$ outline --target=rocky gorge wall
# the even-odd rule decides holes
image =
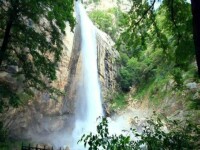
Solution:
[[[65,115],[61,115],[62,113],[63,101],[64,97],[58,97],[55,101],[49,97],[49,94],[44,91],[35,91],[34,97],[28,100],[22,107],[16,108],[10,108],[4,113],[0,115],[0,120],[4,122],[5,127],[9,129],[10,134],[9,135],[17,139],[21,138],[25,138],[30,139],[33,133],[36,134],[40,134],[45,132],[48,133],[52,131],[56,131],[60,129],[64,124],[66,118],[70,118]],[[62,38],[64,43],[62,55],[61,62],[59,62],[58,69],[56,70],[57,76],[57,80],[51,83],[53,87],[60,89],[61,91],[65,91],[65,88],[68,76],[68,71],[69,73],[68,67],[73,44],[73,40],[74,34],[70,31],[70,27],[68,25],[66,28],[66,36]],[[12,78],[12,74],[7,73],[6,77],[4,72],[0,72],[0,80],[6,82],[10,80],[16,80],[15,84],[20,88],[20,82],[13,77]]]
[[[18,108],[9,108],[4,114],[0,114],[0,118],[4,123],[5,127],[9,129],[10,136],[17,139],[23,138],[28,139],[38,139],[39,142],[44,141],[48,141],[52,134],[56,134],[62,132],[63,129],[65,132],[72,131],[74,119],[74,106],[77,96],[77,88],[79,83],[81,68],[81,51],[80,47],[81,43],[80,34],[80,29],[78,23],[73,34],[70,30],[69,25],[66,29],[66,36],[63,37],[64,45],[61,61],[59,64],[57,71],[57,80],[50,84],[67,94],[59,97],[55,100],[48,96],[50,95],[44,91],[39,91],[35,92],[35,96],[31,99],[28,100],[26,105],[22,107]],[[101,83],[102,97],[106,98],[110,93],[115,91],[116,87],[116,81],[115,81],[117,69],[116,60],[119,56],[118,52],[114,48],[114,43],[110,37],[101,31],[97,29],[97,33],[98,65],[99,78]],[[4,72],[0,72],[0,81],[6,81],[11,79],[10,74],[5,74]]]
[[[117,87],[116,79],[117,73],[117,67],[116,61],[119,57],[119,53],[114,48],[114,44],[115,44],[110,37],[105,33],[98,29],[97,30],[97,52],[98,50],[97,59],[98,65],[99,77],[101,85],[102,93],[103,98],[105,99],[112,95],[113,91],[114,93]]]

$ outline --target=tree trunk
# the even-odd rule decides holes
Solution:
[[[7,49],[8,44],[10,39],[10,35],[11,29],[13,25],[14,20],[15,20],[18,15],[19,7],[18,9],[19,0],[11,0],[10,3],[10,5],[13,7],[11,8],[6,12],[11,12],[7,14],[9,15],[9,18],[7,22],[5,31],[2,45],[0,51],[0,68],[2,65],[2,63],[5,58],[3,57],[5,57],[5,53]]]
[[[10,37],[10,33],[13,22],[13,18],[12,14],[9,18],[8,22],[7,23],[5,32],[2,45],[0,51],[0,68],[1,66],[4,58],[5,52],[6,52]]]
[[[191,0],[191,4],[193,17],[193,35],[195,48],[196,58],[197,65],[198,69],[198,74],[200,78],[200,0]]]

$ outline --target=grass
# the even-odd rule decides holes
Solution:
[[[111,107],[113,110],[120,109],[124,108],[127,104],[126,99],[126,97],[124,93],[116,93],[116,94],[113,99],[112,102],[112,107]]]
[[[156,77],[148,82],[144,83],[144,84],[139,86],[138,90],[136,92],[133,96],[133,98],[140,100],[142,100],[146,98],[144,97],[148,97],[149,100],[151,105],[155,106],[159,106],[162,102],[162,101],[168,93],[169,95],[170,93],[170,87],[166,87],[169,85],[167,85],[171,78],[169,75],[166,75],[165,77],[158,75]]]
[[[154,80],[152,80],[148,82],[139,87],[134,96],[133,97],[139,100],[142,100],[144,97],[145,96],[148,94],[149,96],[149,92],[152,87],[153,89],[153,86]]]

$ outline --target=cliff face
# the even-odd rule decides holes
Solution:
[[[34,134],[50,133],[52,131],[56,131],[64,126],[64,122],[68,119],[70,115],[62,115],[62,112],[64,97],[61,96],[54,100],[50,98],[49,94],[42,91],[35,91],[34,97],[29,100],[26,105],[19,108],[9,108],[4,114],[0,114],[0,118],[4,123],[5,127],[9,129],[11,136],[17,138],[30,138]],[[66,31],[66,35],[63,39],[64,43],[63,51],[61,61],[57,70],[57,80],[50,84],[59,89],[64,92],[67,81],[69,70],[69,66],[70,58],[72,51],[74,33],[71,32],[69,26],[67,26]],[[2,72],[0,72],[2,75],[0,78],[1,81],[10,80],[10,74],[6,74],[8,75],[4,77]],[[13,82],[16,80],[12,78]],[[21,84],[17,82],[16,85]],[[16,86],[19,87],[21,86]]]
[[[110,37],[105,33],[100,30],[97,29],[97,43],[98,57],[97,55],[98,61],[97,59],[98,63],[99,78],[101,83],[102,95],[104,99],[109,98],[115,90],[116,90],[117,86],[116,79],[117,74],[117,70],[116,59],[119,58],[119,54],[114,48],[114,43]]]
[[[79,25],[77,25],[74,33],[71,32],[69,27],[66,28],[66,36],[63,38],[64,42],[64,48],[61,61],[57,70],[57,80],[50,84],[66,93],[66,95],[58,97],[55,101],[49,97],[49,94],[42,91],[36,92],[34,98],[28,101],[27,105],[23,107],[15,109],[11,108],[5,113],[0,115],[0,119],[5,123],[5,126],[9,129],[11,137],[31,139],[35,136],[40,142],[46,140],[48,135],[55,134],[63,129],[67,132],[67,131],[72,131],[73,126],[74,110],[74,106],[77,96],[77,87],[79,86],[79,82],[81,69],[80,44],[81,46],[80,31]],[[110,37],[101,31],[97,29],[97,34],[98,64],[99,78],[101,83],[102,93],[102,97],[106,98],[105,97],[115,90],[116,86],[116,80],[115,82],[117,68],[115,62],[116,58],[119,57],[117,51],[113,48],[114,44]],[[0,80],[6,79],[5,75],[0,72]],[[44,139],[42,138],[44,134]]]

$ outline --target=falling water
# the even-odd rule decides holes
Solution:
[[[103,114],[102,107],[100,93],[100,87],[98,79],[97,60],[97,52],[96,39],[96,35],[94,26],[91,21],[88,17],[84,9],[80,3],[78,3],[78,7],[80,12],[81,30],[81,45],[82,55],[83,75],[83,84],[84,88],[83,90],[85,94],[84,101],[82,102],[86,103],[87,107],[85,111],[85,122],[89,123],[93,123],[96,119],[99,116]]]
[[[76,110],[76,116],[75,128],[73,132],[73,137],[76,142],[80,139],[81,135],[82,135],[88,131],[92,131],[95,130],[96,124],[96,120],[98,117],[103,115],[103,111],[102,106],[100,92],[100,87],[98,79],[97,60],[97,52],[96,37],[95,28],[93,24],[87,15],[86,12],[81,3],[77,2],[76,5],[76,12],[79,18],[79,20],[81,31],[81,45],[82,67],[82,79],[81,83],[82,83],[79,93],[80,96],[79,103]],[[73,146],[73,149],[84,149],[78,147],[78,148]]]

